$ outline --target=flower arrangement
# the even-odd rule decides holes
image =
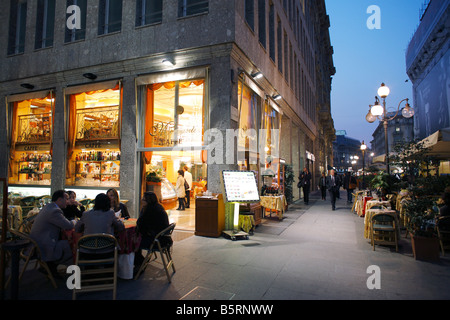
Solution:
[[[160,168],[151,167],[147,172],[146,175],[146,181],[149,182],[157,182],[155,183],[161,182],[164,176],[163,175],[163,170]]]

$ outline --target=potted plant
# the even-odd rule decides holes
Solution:
[[[405,211],[408,218],[407,231],[411,236],[411,242],[414,258],[418,260],[439,260],[439,241],[433,223],[435,220],[437,212],[436,209],[436,204],[432,198],[428,196],[421,196],[413,195],[412,199],[405,203]]]
[[[158,199],[162,199],[161,187],[163,178],[162,170],[161,168],[157,168],[151,167],[149,171],[147,171],[146,176],[146,186],[147,184],[146,190],[154,192],[158,197]]]
[[[436,203],[444,186],[435,180],[440,178],[430,174],[431,168],[436,167],[437,161],[431,157],[427,155],[427,150],[422,143],[415,141],[397,145],[395,148],[395,155],[392,160],[394,164],[400,168],[404,174],[402,183],[407,183],[410,199],[404,203],[404,209],[408,219],[407,226],[407,231],[411,236],[411,243],[415,260],[439,260],[439,240],[435,231],[434,222],[438,211]]]
[[[383,172],[384,171],[380,171],[380,172],[374,175],[370,183],[371,188],[375,190],[377,194],[380,199],[385,196],[390,188],[389,180],[389,176],[388,174]]]

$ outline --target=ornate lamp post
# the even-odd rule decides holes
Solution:
[[[402,113],[403,117],[407,118],[411,118],[415,112],[413,108],[409,104],[409,99],[403,99],[399,104],[396,112],[393,117],[387,117],[386,101],[386,97],[390,94],[390,90],[383,82],[378,90],[378,94],[375,98],[375,104],[370,106],[371,107],[365,119],[370,123],[373,123],[377,119],[383,122],[384,127],[385,141],[385,158],[386,170],[388,174],[390,174],[389,159],[388,131],[388,122],[395,119],[399,113],[401,104],[406,101],[405,107],[402,109]],[[382,106],[380,103],[380,99],[377,97],[379,96],[382,100]]]
[[[367,148],[367,144],[366,146],[363,140],[360,149],[361,149],[363,158],[362,159],[363,178],[362,188],[365,189],[365,152]]]

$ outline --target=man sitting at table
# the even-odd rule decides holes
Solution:
[[[50,270],[55,277],[60,278],[57,273],[57,268],[58,264],[69,265],[73,264],[73,256],[68,240],[60,240],[61,230],[69,230],[73,229],[74,224],[64,217],[62,209],[66,208],[66,204],[69,197],[67,193],[63,190],[58,190],[53,193],[51,202],[41,209],[34,222],[30,233],[30,237],[35,240],[41,252],[42,258],[48,265]]]

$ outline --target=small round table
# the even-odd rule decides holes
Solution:
[[[31,242],[27,240],[12,240],[14,241],[9,241],[2,244],[3,249],[9,251],[11,254],[11,300],[18,300],[19,282],[18,280],[19,276],[19,270],[20,250],[27,247]]]

